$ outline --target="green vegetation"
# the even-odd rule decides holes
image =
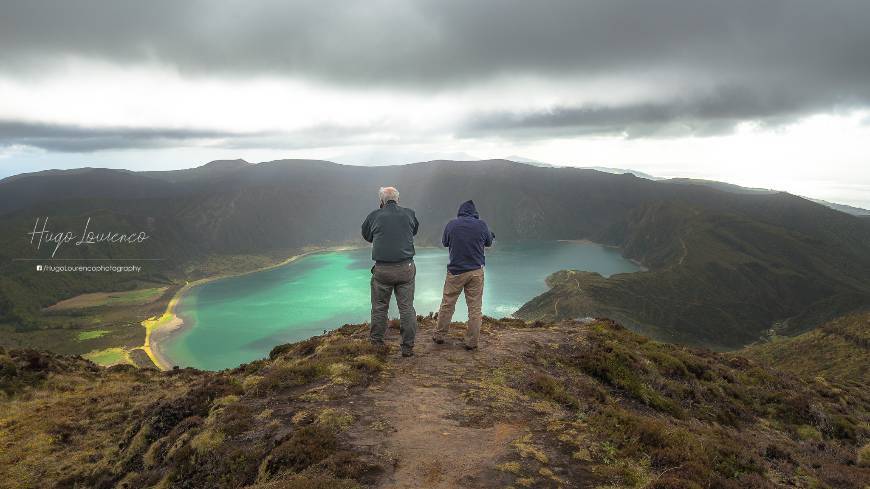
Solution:
[[[35,348],[70,355],[85,355],[95,351],[116,348],[131,350],[143,345],[145,329],[138,323],[150,313],[150,308],[157,307],[156,302],[148,305],[116,308],[98,308],[83,310],[75,310],[46,314],[42,320],[40,327],[35,329],[18,329],[10,325],[0,325],[0,346],[7,348]],[[139,366],[153,366],[149,360],[140,363],[138,356],[134,356]]]
[[[210,373],[187,369],[165,372],[121,366],[103,370],[84,360],[26,350],[0,351],[0,387],[5,395],[0,412],[0,445],[13,448],[0,452],[0,487],[20,488],[54,486],[91,487],[240,487],[244,485],[261,488],[314,487],[357,487],[375,468],[360,461],[339,441],[339,435],[353,423],[352,413],[331,403],[341,403],[341,397],[303,395],[334,385],[345,391],[362,389],[383,366],[384,355],[365,341],[350,336],[360,329],[347,327],[332,335],[274,349],[270,360],[251,363],[233,371]],[[350,369],[333,379],[329,365],[346,364]],[[262,410],[263,403],[274,405],[272,410]],[[52,412],[51,418],[43,417],[39,412]]]
[[[162,285],[156,287],[154,282],[144,281],[116,282],[106,281],[110,273],[97,274],[77,273],[55,275],[46,273],[34,276],[14,286],[19,288],[28,284],[47,292],[32,291],[21,297],[20,305],[27,305],[27,311],[5,323],[0,316],[0,346],[8,348],[38,348],[71,355],[90,355],[94,350],[134,349],[143,346],[145,331],[141,323],[150,317],[162,315],[168,302],[180,286],[167,284],[168,277],[161,275],[159,279]],[[239,273],[278,263],[282,258],[278,254],[274,256],[231,255],[221,256],[209,256],[202,261],[191,261],[184,276],[198,277],[223,273]],[[104,287],[114,292],[91,292],[75,296],[46,307],[46,302],[55,301],[51,287],[68,286],[75,290],[91,290]],[[132,355],[134,364],[144,367],[154,367],[152,361],[145,355]],[[115,359],[109,358],[104,361],[102,356],[92,358],[103,365],[111,364]],[[3,283],[6,277],[0,276],[0,304],[3,304]],[[42,278],[57,279],[57,284],[50,286],[42,282]],[[0,257],[4,253],[0,243]],[[182,282],[179,277],[171,280]],[[126,286],[127,290],[117,290]],[[98,275],[94,281],[87,282]],[[61,294],[69,293],[64,289]]]
[[[760,362],[788,371],[811,377],[820,376],[826,379],[844,382],[862,382],[870,388],[870,313],[859,313],[841,317],[807,333],[792,338],[778,337],[769,342],[757,344],[744,349],[741,353]]]
[[[591,316],[613,317],[633,329],[659,339],[720,348],[738,348],[755,341],[774,324],[787,321],[787,334],[799,333],[847,312],[870,306],[870,222],[784,193],[744,194],[725,192],[701,185],[667,183],[570,168],[543,168],[497,160],[468,165],[460,162],[430,162],[398,167],[356,168],[322,161],[292,160],[233,167],[229,172],[213,166],[175,172],[136,172],[90,169],[23,175],[0,182],[0,194],[14,196],[0,202],[0,326],[20,332],[77,325],[73,319],[48,318],[42,309],[81,294],[175,286],[209,275],[248,270],[272,263],[307,247],[359,243],[358,228],[369,198],[358,189],[378,187],[384,181],[395,181],[412,200],[422,223],[442,223],[454,215],[458,194],[473,195],[501,240],[587,239],[620,248],[626,257],[642,262],[649,272],[617,275],[611,278],[558,274],[551,279],[552,290],[531,301],[521,312],[525,319],[546,321]],[[79,247],[62,249],[62,258],[160,258],[143,264],[142,273],[37,273],[32,262],[14,262],[17,257],[48,257],[52,251],[44,247],[37,253],[23,236],[35,225],[31,218],[49,208],[53,230],[78,230],[90,216],[93,229],[128,233],[146,230],[156,238],[131,248]],[[420,245],[439,243],[439,225],[425,225],[417,239]],[[316,183],[333,198],[326,209],[308,194]],[[283,225],[275,225],[274,216],[288,216]]]
[[[858,454],[858,464],[863,467],[870,467],[870,443],[861,448]]]
[[[543,397],[548,398],[568,408],[578,408],[581,402],[574,396],[568,392],[562,382],[545,373],[539,373],[532,378],[529,387],[531,391]]]
[[[554,347],[540,347],[533,357],[544,373],[535,373],[527,388],[532,395],[545,394],[569,410],[550,416],[547,429],[575,459],[601,464],[596,472],[615,487],[695,488],[708,487],[774,487],[772,480],[816,487],[862,487],[870,478],[870,474],[853,466],[840,466],[840,460],[855,460],[858,449],[870,436],[870,396],[858,384],[836,385],[763,369],[740,357],[652,342],[609,321],[595,321],[572,342]],[[603,383],[609,391],[602,401],[598,389],[591,388],[586,376]],[[571,409],[568,400],[578,399],[578,409]],[[558,384],[549,376],[562,376]]]
[[[59,302],[45,309],[48,311],[60,311],[76,309],[82,309],[98,307],[116,307],[147,304],[160,298],[167,289],[167,287],[155,287],[135,290],[116,292],[99,292],[79,295]]]
[[[82,331],[78,333],[77,338],[80,341],[84,341],[92,339],[99,338],[111,332],[107,330],[90,330],[88,331]]]
[[[524,319],[549,321],[593,316],[614,318],[634,330],[660,340],[719,349],[735,349],[756,341],[776,323],[787,325],[780,334],[798,334],[841,315],[870,306],[870,255],[868,230],[855,218],[780,196],[735,197],[730,205],[718,208],[705,201],[674,201],[645,206],[613,231],[622,237],[617,241],[626,256],[639,260],[650,269],[642,273],[622,274],[606,278],[594,273],[568,270],[555,273],[548,278],[549,291],[528,302],[516,314]],[[745,208],[754,200],[759,209]],[[827,227],[825,219],[838,222]]]
[[[103,350],[95,350],[83,355],[83,357],[99,365],[106,366],[110,366],[123,363],[129,364],[133,363],[129,356],[128,352],[122,348],[108,348]]]
[[[439,389],[457,389],[462,409],[449,415],[462,426],[486,428],[498,423],[513,427],[501,441],[504,450],[482,481],[492,481],[483,487],[563,487],[578,483],[597,488],[767,488],[780,486],[863,489],[870,480],[870,395],[858,383],[808,377],[767,369],[740,356],[657,343],[606,320],[549,324],[485,318],[484,345],[496,345],[499,338],[508,350],[459,355],[472,361],[468,375],[441,375]],[[104,370],[82,359],[28,350],[0,351],[0,453],[0,487],[192,487],[280,489],[297,487],[354,488],[381,484],[401,454],[374,453],[353,441],[369,425],[379,439],[391,430],[362,417],[370,395],[392,379],[414,383],[416,369],[428,365],[424,357],[409,361],[371,346],[366,340],[367,325],[345,326],[327,335],[274,348],[268,358],[222,372],[203,372],[187,369],[164,372],[121,365]],[[500,355],[495,368],[476,368],[483,355]],[[432,330],[433,318],[421,318],[421,335]]]

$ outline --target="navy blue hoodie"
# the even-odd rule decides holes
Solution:
[[[489,229],[486,223],[481,220],[473,202],[470,200],[465,202],[460,206],[457,218],[450,221],[445,228],[442,239],[442,245],[449,248],[450,262],[447,268],[450,273],[454,275],[473,270],[477,270],[485,265],[484,247],[491,246],[495,236]]]

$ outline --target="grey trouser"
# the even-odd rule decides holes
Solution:
[[[482,319],[482,299],[484,283],[484,268],[470,271],[455,275],[448,272],[445,281],[443,292],[443,296],[438,315],[438,319],[434,339],[443,340],[448,331],[448,327],[452,319],[458,297],[464,290],[468,311],[467,331],[465,337],[465,344],[470,347],[477,347]]]
[[[371,291],[371,300],[372,306],[370,340],[377,343],[383,343],[388,321],[388,312],[391,295],[395,289],[396,300],[400,315],[401,346],[403,350],[409,350],[413,348],[416,334],[416,312],[413,305],[415,284],[416,267],[413,261],[396,264],[377,264],[372,268]]]

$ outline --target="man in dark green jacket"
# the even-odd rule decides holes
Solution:
[[[372,268],[371,291],[371,319],[370,340],[377,345],[383,345],[387,324],[390,298],[394,290],[400,316],[402,357],[412,357],[416,330],[416,312],[413,305],[416,269],[413,259],[415,254],[414,239],[420,225],[413,210],[399,206],[399,192],[393,187],[384,187],[379,190],[380,208],[370,213],[362,224],[362,236],[368,242],[372,243],[372,259],[376,262]]]

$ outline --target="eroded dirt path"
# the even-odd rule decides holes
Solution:
[[[380,487],[403,488],[506,487],[516,478],[498,466],[517,452],[514,443],[528,432],[528,421],[521,416],[511,416],[511,406],[522,399],[513,399],[510,389],[500,394],[496,379],[501,375],[510,375],[510,366],[523,361],[523,355],[542,334],[534,330],[500,330],[495,334],[484,325],[479,351],[469,352],[464,349],[461,336],[465,326],[451,327],[451,335],[442,346],[431,342],[431,325],[423,323],[418,332],[414,358],[401,358],[396,349],[392,351],[388,369],[381,380],[370,387],[366,393],[354,403],[358,421],[348,434],[352,444],[382,461],[388,461],[385,472],[380,479]],[[394,345],[398,342],[396,330],[390,330],[387,343]],[[558,341],[566,332],[554,331],[547,341]],[[504,409],[493,411],[499,402],[504,403]]]

